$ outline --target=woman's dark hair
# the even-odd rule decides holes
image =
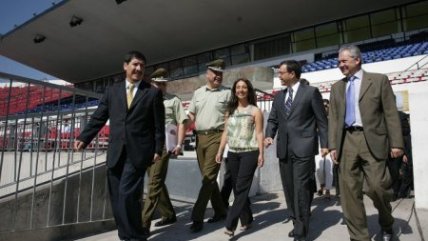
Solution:
[[[256,106],[257,106],[257,99],[255,91],[253,86],[249,80],[244,78],[240,78],[235,81],[231,90],[232,93],[231,98],[228,104],[227,110],[229,114],[230,117],[238,107],[238,99],[236,96],[236,89],[237,83],[241,81],[245,83],[247,86],[248,90],[248,94],[247,96],[249,104]]]

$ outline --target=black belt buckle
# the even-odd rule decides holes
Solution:
[[[363,131],[363,127],[357,126],[349,126],[351,127],[346,127],[345,130],[351,132],[351,133],[355,131]]]

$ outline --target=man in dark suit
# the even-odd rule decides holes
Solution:
[[[280,172],[287,205],[293,219],[294,229],[289,232],[289,237],[294,237],[294,240],[306,240],[309,227],[310,208],[313,192],[312,186],[315,179],[315,157],[318,153],[318,135],[321,143],[321,155],[324,156],[328,154],[327,143],[327,118],[324,109],[321,95],[318,89],[308,85],[302,84],[299,80],[301,72],[301,68],[298,62],[293,60],[283,61],[279,66],[279,76],[282,85],[287,87],[283,91],[279,92],[275,97],[267,123],[265,145],[267,146],[271,145],[276,134],[278,131],[277,144],[277,156],[279,159]]]
[[[118,229],[118,235],[121,240],[147,240],[142,227],[141,206],[139,201],[142,193],[144,177],[147,167],[159,159],[163,149],[165,138],[165,120],[162,92],[143,80],[146,60],[144,55],[136,51],[131,51],[125,57],[123,67],[126,74],[126,80],[114,84],[107,89],[97,109],[75,143],[75,149],[80,150],[86,147],[109,119],[110,125],[109,147],[107,152],[108,184],[113,213]]]
[[[389,152],[392,157],[402,156],[403,142],[401,127],[392,89],[386,75],[365,72],[361,69],[362,61],[360,50],[355,46],[344,46],[339,51],[339,68],[346,77],[334,84],[331,89],[330,98],[329,123],[329,148],[331,152],[331,157],[334,162],[339,163],[340,196],[345,220],[347,225],[351,240],[370,240],[367,225],[366,214],[363,201],[363,183],[366,182],[367,186],[364,191],[373,201],[379,212],[379,222],[382,228],[384,241],[390,240],[392,235],[392,227],[394,220],[391,214],[391,208],[390,201],[392,197],[391,182],[391,177],[386,165]]]

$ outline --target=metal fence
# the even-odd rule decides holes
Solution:
[[[105,156],[108,143],[109,130],[108,125],[102,129],[95,140],[82,152],[74,152],[73,147],[74,141],[84,127],[90,116],[95,109],[100,95],[74,88],[70,86],[60,86],[0,72],[0,214],[2,218],[0,222],[0,240],[19,240],[26,239],[12,234],[27,232],[29,237],[35,237],[38,230],[50,230],[55,228],[83,224],[111,221],[112,217],[106,180]],[[274,95],[256,89],[259,108],[269,113]],[[61,239],[58,234],[55,238],[38,238],[37,240],[50,240]],[[78,231],[77,235],[82,235],[82,231]]]
[[[100,96],[94,93],[76,89],[71,86],[60,86],[0,72],[0,214],[3,218],[0,222],[0,238],[7,233],[28,230],[44,229],[63,225],[108,220],[112,218],[107,193],[105,173],[105,159],[109,130],[107,125],[84,152],[75,152],[72,147],[75,139],[85,125],[94,110]]]

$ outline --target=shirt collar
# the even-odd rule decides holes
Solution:
[[[138,89],[139,86],[142,80],[138,81],[134,83],[135,88],[133,89]],[[126,80],[126,89],[129,89],[129,87],[131,83],[127,78]]]
[[[293,93],[297,93],[296,92],[298,89],[300,85],[300,81],[298,81],[290,87],[293,89]],[[290,88],[289,86],[287,89],[287,91],[289,87]]]
[[[207,91],[211,91],[212,92],[222,90],[224,88],[221,84],[218,88],[209,88],[207,84],[205,87],[206,92]]]
[[[353,76],[354,76],[358,79],[356,80],[362,80],[363,74],[363,70],[361,69],[357,71]]]

